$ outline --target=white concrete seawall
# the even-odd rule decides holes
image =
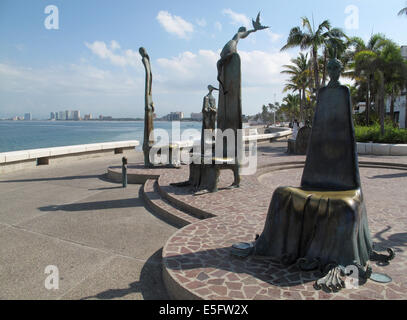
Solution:
[[[43,165],[55,164],[60,162],[90,158],[95,157],[100,157],[107,154],[119,154],[133,150],[141,144],[136,140],[126,141],[99,143],[69,146],[36,149],[8,152],[0,153],[0,174]],[[399,156],[407,156],[407,144],[386,144],[364,143],[357,143],[357,150],[359,155]],[[247,143],[251,141],[265,141],[288,136],[292,133],[290,129],[285,131],[268,134],[246,135],[243,140]],[[196,144],[200,144],[200,141],[191,141],[178,141],[171,144],[172,148],[190,148]]]
[[[407,156],[407,144],[387,144],[367,143],[357,143],[357,150],[359,155],[370,155],[391,156]]]
[[[78,145],[24,150],[0,153],[0,174],[13,171],[24,169],[41,165],[48,165],[69,160],[90,158],[91,157],[97,157],[109,154],[120,154],[126,151],[133,150],[139,145],[139,141],[135,140],[130,141],[124,141],[100,143]]]

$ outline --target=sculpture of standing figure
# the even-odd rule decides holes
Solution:
[[[142,57],[142,61],[145,68],[146,73],[145,88],[145,106],[144,129],[144,139],[143,144],[144,162],[145,166],[149,167],[153,165],[150,161],[149,156],[150,149],[154,143],[153,129],[153,124],[154,104],[152,100],[152,73],[151,68],[150,59],[145,48],[139,47],[139,52]]]
[[[237,52],[237,46],[240,39],[244,39],[250,34],[259,30],[268,28],[260,24],[260,12],[257,17],[256,21],[252,21],[254,29],[247,31],[246,27],[241,27],[232,39],[224,47],[220,55],[221,57],[217,64],[218,75],[217,78],[220,83],[220,87],[217,122],[217,129],[223,132],[229,129],[233,129],[235,140],[233,146],[224,139],[224,141],[217,141],[217,143],[223,143],[223,157],[226,158],[228,153],[227,148],[234,147],[234,159],[236,166],[234,169],[235,180],[234,185],[238,186],[240,179],[239,173],[238,148],[243,147],[238,144],[238,140],[243,141],[237,138],[242,129],[242,111],[241,88],[241,62],[239,54]]]
[[[216,116],[217,112],[216,105],[216,100],[212,94],[213,90],[219,90],[211,85],[208,86],[209,93],[204,97],[203,102],[203,106],[202,110],[203,120],[201,138],[201,154],[204,155],[206,142],[205,135],[205,130],[211,130],[207,133],[212,133],[215,128],[216,122]],[[212,139],[210,143],[212,149]]]

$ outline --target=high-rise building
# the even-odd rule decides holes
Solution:
[[[30,113],[25,113],[24,118],[25,121],[31,121],[32,119],[32,114]]]
[[[184,118],[184,113],[182,112],[172,112],[166,116],[165,117],[167,121],[176,121],[180,120]]]
[[[52,112],[50,114],[50,120],[55,120],[55,114],[56,113]]]
[[[59,111],[58,114],[58,120],[66,120],[66,113],[63,111]]]
[[[74,112],[73,110],[73,120],[77,120],[76,121],[80,120],[80,112],[79,110],[75,110]]]

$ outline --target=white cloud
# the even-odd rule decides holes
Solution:
[[[99,41],[95,41],[92,43],[84,43],[94,54],[103,59],[107,59],[114,65],[123,67],[127,66],[131,66],[136,67],[139,63],[140,57],[138,53],[129,49],[125,50],[122,54],[113,53],[113,51],[117,51],[121,48],[119,44],[115,40],[111,41],[110,50],[105,42]]]
[[[217,23],[216,21],[214,25],[215,29],[217,29],[218,31],[222,31],[222,24],[221,23],[217,21]]]
[[[239,52],[242,62],[242,72],[244,76],[243,81],[246,86],[251,87],[266,87],[270,85],[276,84],[280,85],[284,84],[286,76],[279,73],[282,71],[282,66],[290,63],[290,59],[292,58],[289,53],[277,51],[276,52],[254,51],[246,52],[248,51],[241,51]]]
[[[110,46],[112,50],[120,49],[121,48],[118,42],[114,40],[113,41],[112,39],[111,44]]]
[[[177,56],[172,58],[162,58],[157,60],[156,92],[163,95],[168,94],[180,97],[187,93],[194,96],[194,101],[195,109],[191,111],[191,102],[184,99],[179,99],[178,102],[179,107],[190,112],[198,110],[202,97],[205,92],[208,83],[218,87],[216,62],[219,58],[219,52],[210,50],[200,50],[196,53],[190,52],[184,52]],[[292,57],[288,52],[243,51],[239,51],[242,62],[242,94],[244,99],[243,106],[243,113],[249,114],[253,114],[260,111],[261,105],[270,102],[276,93],[280,97],[286,79],[285,75],[280,74],[282,69],[282,65],[289,64]]]
[[[206,27],[207,25],[207,23],[205,19],[203,18],[201,19],[197,19],[196,22],[200,27]]]
[[[234,11],[229,8],[230,9],[225,9],[221,12],[225,15],[229,16],[230,20],[231,18],[231,23],[235,25],[245,26],[246,28],[250,28],[251,26],[251,21],[246,15],[239,13],[234,12]]]
[[[273,32],[269,29],[265,29],[266,33],[269,37],[271,41],[272,43],[273,41],[273,43],[278,41],[283,38],[283,35],[282,34],[278,34]]]
[[[117,116],[143,116],[144,72],[139,54],[131,50],[116,49],[114,57],[111,49],[101,41],[88,46],[96,55],[115,64],[119,61],[124,65],[128,65],[130,60],[137,64],[138,68],[106,70],[89,65],[89,61],[85,60],[80,64],[64,66],[51,66],[44,68],[29,68],[0,63],[0,108],[6,105],[8,109],[22,114],[29,108],[46,115],[59,108],[70,108],[77,107],[83,113],[103,114]],[[159,116],[164,115],[176,109],[187,113],[200,111],[202,107],[202,98],[207,92],[207,85],[211,84],[218,87],[216,62],[218,61],[220,50],[185,51],[171,58],[164,57],[151,61],[153,70],[153,97]],[[276,93],[280,97],[286,79],[286,75],[281,75],[282,65],[289,64],[292,56],[289,52],[269,51],[239,51],[242,62],[242,93],[244,114],[255,114],[261,110],[261,106],[273,100]]]
[[[2,90],[10,92],[20,92],[42,94],[46,94],[51,92],[55,94],[68,95],[72,94],[80,96],[101,93],[105,95],[116,95],[131,94],[135,88],[136,78],[142,84],[142,77],[135,78],[122,72],[114,73],[110,71],[97,68],[90,65],[82,65],[72,64],[68,66],[56,66],[39,69],[28,68],[4,64],[0,64],[0,82]]]
[[[128,73],[122,70],[114,72],[98,68],[85,64],[75,64],[63,66],[51,66],[43,68],[31,68],[0,63],[0,116],[9,117],[24,114],[24,112],[31,111],[35,117],[47,117],[51,111],[70,109],[79,109],[84,114],[89,112],[95,115],[102,114],[116,116],[142,116],[144,108],[136,107],[143,104],[143,97],[144,75]]]
[[[179,38],[188,39],[190,35],[194,32],[194,28],[192,24],[186,21],[180,17],[173,15],[166,11],[160,11],[156,17],[159,22],[167,32],[175,35],[179,37]]]

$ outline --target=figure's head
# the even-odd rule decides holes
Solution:
[[[147,52],[145,48],[144,47],[140,47],[139,50],[139,52],[142,57],[146,57],[147,56]]]
[[[328,63],[327,68],[330,79],[332,82],[336,82],[339,80],[343,67],[341,62],[337,59],[330,59]]]
[[[238,32],[246,32],[247,31],[246,27],[243,26],[239,28]]]

